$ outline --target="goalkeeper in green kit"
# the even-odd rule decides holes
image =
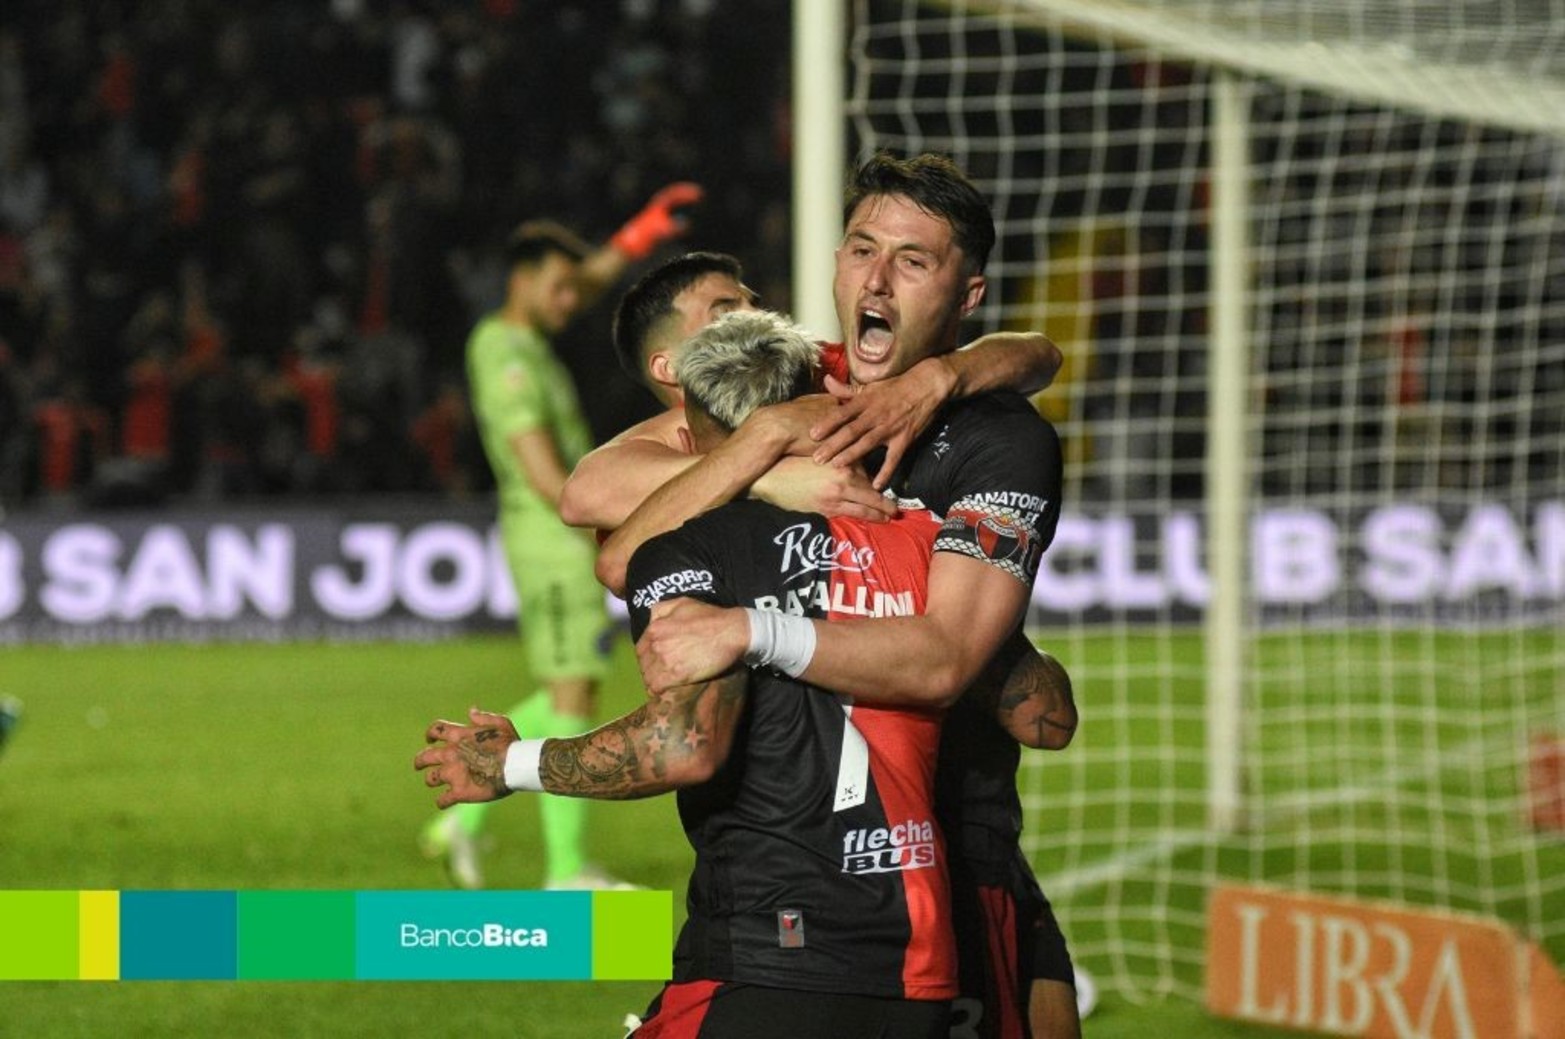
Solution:
[[[607,673],[611,628],[594,568],[597,547],[590,533],[564,525],[558,514],[560,491],[576,462],[594,446],[569,373],[551,349],[550,339],[633,263],[685,229],[678,208],[698,202],[702,189],[686,182],[664,188],[602,248],[593,249],[567,229],[550,222],[528,222],[517,228],[506,245],[506,296],[501,308],[480,320],[465,347],[470,396],[499,497],[499,526],[516,594],[531,675],[542,686],[511,710],[510,717],[523,738],[565,737],[591,729],[600,679]],[[629,888],[585,859],[583,852],[586,799],[546,796],[540,803],[547,889]],[[488,804],[470,804],[436,817],[423,830],[420,843],[426,855],[443,859],[453,883],[466,889],[483,886],[477,843]]]

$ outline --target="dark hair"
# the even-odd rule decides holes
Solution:
[[[536,220],[522,223],[508,237],[504,255],[507,271],[519,266],[534,266],[542,262],[548,255],[557,253],[575,262],[582,262],[593,252],[592,247],[576,234],[564,226],[549,220]]]
[[[612,337],[614,348],[624,370],[639,382],[647,381],[642,366],[642,352],[652,328],[657,322],[674,313],[674,301],[678,295],[709,274],[724,274],[742,283],[742,266],[734,256],[712,252],[696,251],[675,257],[650,270],[626,292],[619,302],[614,315]]]
[[[850,177],[844,200],[844,222],[845,226],[861,202],[874,196],[900,196],[909,200],[924,212],[943,219],[951,226],[954,240],[974,273],[982,273],[996,238],[992,213],[984,196],[952,160],[942,155],[927,152],[904,160],[888,152],[880,152],[859,166]]]

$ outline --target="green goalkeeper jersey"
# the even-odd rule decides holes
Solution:
[[[534,490],[508,441],[517,434],[533,430],[547,431],[567,472],[594,446],[570,373],[554,354],[546,338],[534,330],[505,323],[496,313],[481,320],[468,339],[466,358],[470,392],[484,448],[495,477],[501,512],[512,520],[538,520],[542,526],[561,526],[555,507]]]

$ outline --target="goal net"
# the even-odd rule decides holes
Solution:
[[[1068,451],[1065,514],[1036,589],[1032,631],[1074,674],[1083,727],[1067,752],[1030,755],[1023,776],[1028,850],[1079,959],[1120,996],[1199,995],[1206,895],[1226,879],[1485,913],[1506,920],[1565,961],[1565,808],[1559,804],[1565,713],[1565,4],[1334,0],[1015,0],[987,3],[856,0],[851,13],[847,101],[853,153],[943,151],[969,171],[993,201],[999,233],[988,298],[971,331],[1045,329],[1067,354],[1066,370],[1037,403],[1058,428]]]

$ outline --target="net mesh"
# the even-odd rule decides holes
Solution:
[[[1080,959],[1121,995],[1199,995],[1206,893],[1223,878],[1480,912],[1505,919],[1565,960],[1565,847],[1550,800],[1565,716],[1565,149],[1559,92],[1565,13],[1560,4],[1103,2],[953,3],[859,0],[853,9],[848,106],[855,150],[949,153],[992,199],[999,231],[987,298],[971,330],[1045,329],[1067,354],[1066,368],[1037,404],[1059,429],[1067,451],[1066,513],[1037,585],[1033,632],[1072,669],[1084,721],[1065,753],[1030,756],[1022,776],[1029,852]],[[1212,94],[1218,76],[1237,77],[1247,103],[1250,170],[1246,480],[1251,502],[1239,775],[1243,822],[1229,833],[1207,827],[1206,674],[1200,618],[1212,592],[1204,555],[1211,295]]]

